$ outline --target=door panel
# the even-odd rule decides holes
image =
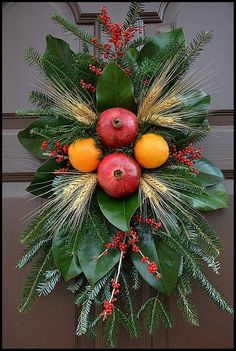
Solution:
[[[65,33],[50,20],[51,13],[57,12],[78,24],[83,29],[94,35],[100,36],[98,27],[95,23],[95,17],[104,3],[107,7],[109,12],[115,21],[122,21],[128,9],[128,3],[112,2],[61,2],[45,3],[41,2],[17,3],[12,2],[3,6],[3,112],[3,193],[3,344],[4,348],[78,349],[83,348],[99,349],[105,347],[101,332],[95,340],[84,337],[77,337],[75,333],[79,312],[75,307],[72,294],[66,289],[67,285],[63,283],[59,284],[51,295],[40,298],[29,313],[21,315],[17,310],[19,293],[29,268],[19,272],[15,267],[23,251],[23,247],[19,242],[19,235],[26,225],[21,218],[40,204],[41,199],[26,201],[33,197],[24,190],[41,162],[21,146],[17,138],[18,131],[30,124],[34,119],[20,119],[15,116],[15,109],[33,108],[26,100],[33,81],[33,76],[40,77],[37,70],[30,70],[23,59],[26,48],[30,45],[43,52],[45,48],[45,38],[46,32],[69,42],[73,50],[77,51],[80,47],[80,41]],[[214,30],[216,37],[214,42],[208,46],[200,57],[201,67],[214,60],[221,73],[214,78],[213,85],[229,87],[232,74],[232,64],[230,36],[232,31],[231,19],[228,15],[230,3],[219,3],[215,12],[215,3],[168,3],[148,2],[142,16],[146,35],[154,35],[159,32],[168,31],[172,28],[183,26],[188,40],[201,29]],[[233,127],[233,113],[228,87],[213,95],[213,110],[210,117],[211,132],[207,138],[199,144],[203,146],[203,155],[223,170],[226,177],[225,185],[230,198],[229,208],[206,214],[210,224],[218,233],[224,245],[220,256],[221,268],[219,276],[206,272],[210,280],[232,301],[233,297]],[[195,283],[193,297],[199,313],[200,326],[196,329],[184,321],[181,313],[177,310],[175,297],[168,298],[167,303],[175,320],[175,326],[170,331],[161,327],[154,336],[144,333],[141,339],[132,339],[121,329],[118,348],[136,349],[140,348],[163,349],[196,348],[233,348],[233,318],[228,316],[215,305]],[[138,302],[140,306],[150,295],[150,288],[145,283],[139,293]],[[229,53],[226,66],[225,52]],[[205,17],[203,23],[197,19]],[[225,54],[217,54],[215,49]]]

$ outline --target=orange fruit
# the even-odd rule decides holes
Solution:
[[[100,156],[102,155],[102,151],[98,148],[97,147],[93,138],[86,138],[82,139],[79,139],[73,143],[69,146],[68,153],[69,159],[73,167],[77,170],[83,172],[88,172],[96,170],[100,161]]]
[[[139,164],[145,168],[155,168],[160,166],[167,161],[169,154],[169,147],[165,139],[160,135],[152,133],[148,133],[143,135],[140,139],[138,139],[134,147],[134,154],[135,158]]]

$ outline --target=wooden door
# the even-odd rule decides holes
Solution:
[[[60,284],[50,296],[41,298],[29,314],[20,315],[17,310],[19,292],[28,271],[18,272],[15,267],[23,249],[18,240],[19,235],[26,225],[21,218],[41,203],[40,199],[30,201],[25,189],[40,162],[22,148],[16,137],[19,130],[25,127],[33,121],[16,118],[14,110],[32,107],[27,101],[27,95],[31,88],[29,84],[33,79],[23,59],[25,50],[30,44],[42,52],[45,47],[45,36],[47,32],[66,39],[74,50],[79,50],[80,43],[65,34],[50,21],[50,13],[59,12],[91,33],[99,35],[95,19],[103,3],[91,2],[64,2],[60,3],[20,2],[3,3],[3,258],[2,262],[3,272],[3,348],[13,349],[88,348],[103,348],[102,333],[94,341],[84,337],[76,337],[75,332],[78,316],[78,312],[73,303],[73,297],[64,284]],[[214,56],[220,72],[213,83],[218,85],[219,80],[227,87],[213,96],[212,110],[209,117],[212,130],[209,136],[202,144],[204,148],[204,155],[222,169],[226,177],[225,184],[230,200],[230,208],[219,210],[206,215],[212,226],[219,234],[224,245],[220,258],[221,264],[220,276],[207,275],[232,301],[233,297],[233,138],[232,81],[232,44],[229,37],[232,33],[232,10],[231,3],[183,3],[148,2],[143,17],[146,34],[153,35],[160,31],[167,31],[174,27],[183,25],[188,38],[199,29],[216,29],[216,40],[201,59],[203,66]],[[195,328],[188,325],[177,310],[174,296],[167,301],[175,320],[175,327],[170,330],[159,329],[155,336],[144,334],[142,338],[130,340],[126,332],[121,332],[118,348],[160,348],[167,349],[190,348],[233,348],[233,320],[217,308],[196,285],[194,292],[194,300],[199,311],[200,327]],[[119,21],[123,19],[130,3],[106,2],[107,7],[111,15]],[[149,296],[149,289],[145,284],[139,295],[140,303]],[[222,57],[222,52],[228,53]],[[200,23],[196,18],[201,18]]]

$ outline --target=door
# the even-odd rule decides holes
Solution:
[[[61,37],[69,42],[73,50],[79,51],[80,43],[61,31],[50,19],[51,13],[58,12],[94,35],[99,35],[99,30],[94,21],[103,3],[91,2],[44,2],[12,2],[3,4],[3,258],[2,262],[3,272],[3,348],[16,349],[59,348],[103,348],[102,333],[94,340],[74,335],[79,314],[75,307],[72,294],[66,289],[66,285],[61,283],[50,296],[40,298],[30,313],[22,315],[17,311],[19,293],[28,270],[20,273],[15,267],[23,249],[19,242],[19,235],[26,225],[22,217],[41,204],[41,199],[28,201],[30,197],[25,190],[40,162],[24,149],[19,143],[16,137],[17,133],[31,123],[33,119],[21,119],[15,117],[15,110],[32,108],[26,98],[31,89],[30,85],[33,81],[32,74],[37,77],[38,71],[30,70],[23,59],[25,50],[30,44],[40,51],[45,50],[45,37],[46,33]],[[205,65],[214,58],[217,73],[212,83],[213,87],[224,86],[221,90],[212,94],[213,100],[209,119],[212,130],[207,139],[201,144],[204,149],[204,156],[216,164],[225,174],[225,184],[230,200],[229,208],[220,210],[207,214],[208,221],[218,233],[224,245],[220,258],[221,268],[219,276],[208,275],[218,288],[233,301],[233,128],[232,75],[233,57],[232,53],[233,11],[232,3],[187,3],[149,2],[142,17],[145,25],[145,34],[151,35],[178,27],[184,27],[188,42],[201,29],[214,30],[215,38],[199,59],[198,65]],[[175,326],[170,330],[160,329],[153,337],[145,333],[141,339],[130,339],[125,332],[121,332],[118,348],[160,348],[167,349],[190,348],[233,348],[233,319],[219,310],[199,288],[195,285],[193,298],[199,312],[200,327],[194,328],[186,323],[177,309],[175,297],[171,297],[167,302],[175,320]],[[129,3],[107,2],[106,5],[111,16],[121,22],[127,11]],[[139,296],[140,304],[149,297],[149,287],[143,286]]]

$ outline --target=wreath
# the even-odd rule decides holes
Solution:
[[[22,291],[19,308],[19,312],[27,312],[40,296],[50,294],[60,280],[70,281],[68,288],[75,296],[75,305],[81,308],[76,334],[94,337],[98,331],[99,324],[104,324],[104,339],[111,348],[116,345],[119,324],[125,327],[133,338],[140,336],[140,320],[144,314],[146,331],[154,335],[160,322],[167,328],[172,327],[173,321],[166,304],[166,297],[176,293],[178,306],[189,323],[197,327],[199,323],[196,309],[191,299],[192,282],[197,281],[208,296],[224,311],[232,315],[233,309],[227,299],[220,294],[202,271],[202,263],[218,275],[221,241],[201,213],[227,207],[228,199],[223,184],[224,177],[221,171],[202,155],[202,149],[194,144],[204,138],[209,131],[207,115],[211,97],[199,87],[207,78],[207,70],[188,71],[191,65],[212,37],[212,32],[201,31],[188,46],[181,28],[152,37],[141,36],[140,14],[143,10],[142,2],[131,3],[124,25],[112,22],[104,5],[97,19],[101,29],[108,41],[104,43],[86,33],[74,24],[57,14],[51,18],[64,29],[81,40],[83,51],[78,53],[73,52],[68,44],[61,39],[46,35],[46,51],[41,55],[31,46],[26,53],[26,59],[30,65],[37,65],[44,74],[44,81],[38,80],[38,90],[30,92],[29,99],[38,108],[28,111],[16,111],[20,117],[37,116],[36,120],[18,135],[19,142],[35,156],[43,160],[27,189],[35,198],[42,197],[46,201],[28,215],[34,218],[21,235],[20,242],[26,247],[26,252],[16,266],[21,269],[34,260],[31,270]],[[151,288],[151,296],[141,307],[136,304],[137,291],[145,281]]]

